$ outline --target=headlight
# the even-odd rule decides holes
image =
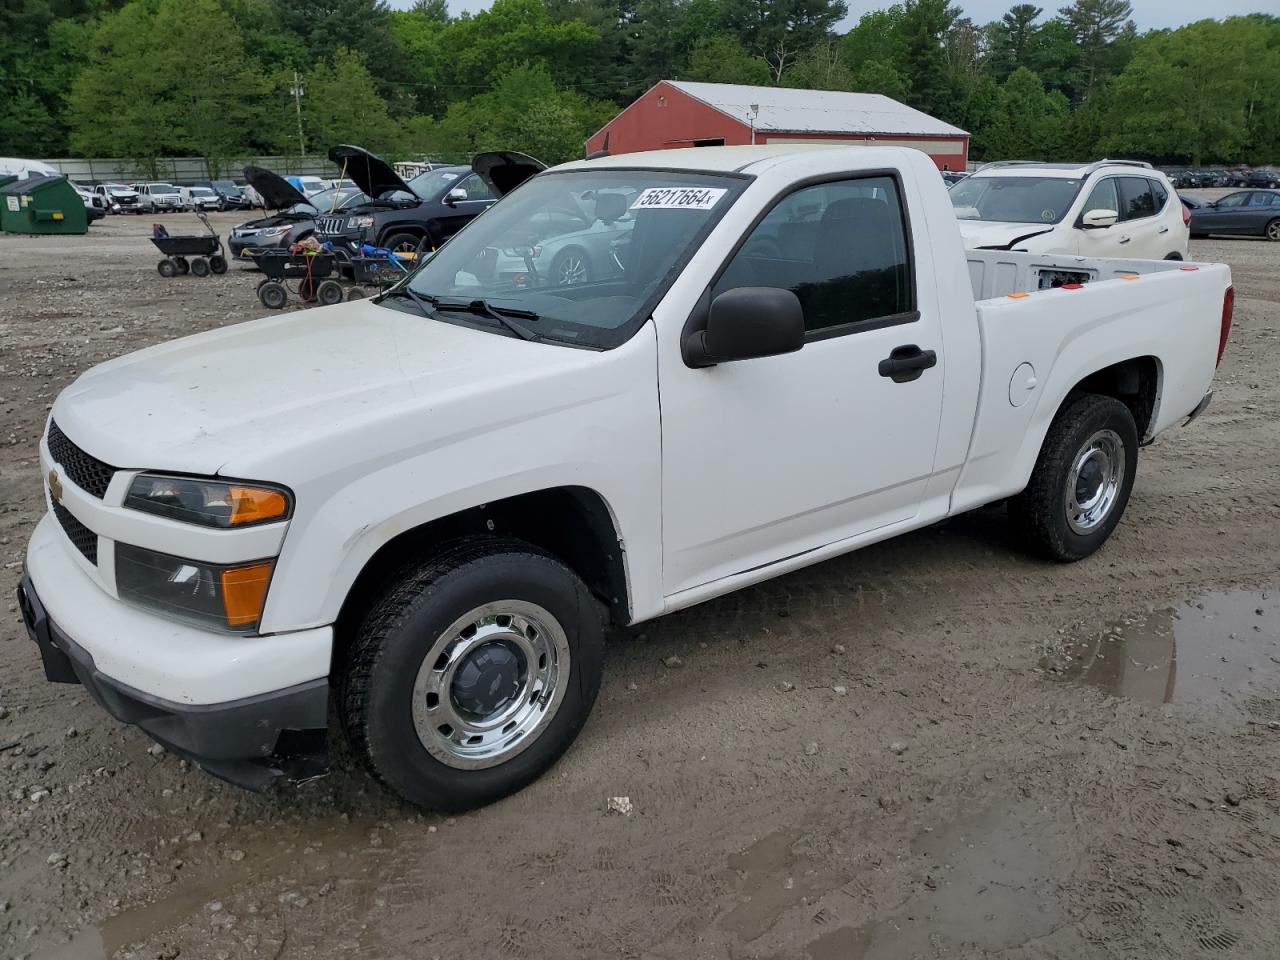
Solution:
[[[292,495],[282,487],[224,481],[142,474],[134,479],[124,500],[124,506],[134,509],[185,522],[223,528],[236,528],[258,523],[285,520],[291,514]]]
[[[283,225],[283,226],[268,228],[259,231],[259,235],[263,237],[279,238],[287,234],[292,229],[292,225]]]
[[[374,224],[374,217],[370,216],[358,216],[348,218],[346,225],[348,229],[363,229],[372,227]]]
[[[120,599],[153,609],[165,616],[227,631],[248,633],[256,630],[260,621],[274,564],[271,560],[244,565],[222,566],[184,559],[118,542],[115,548],[116,584]]]

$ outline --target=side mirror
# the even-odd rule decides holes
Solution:
[[[444,199],[445,204],[452,206],[457,203],[468,199],[468,193],[466,189],[461,187],[456,187],[448,191]]]
[[[798,351],[803,346],[805,333],[802,306],[791,290],[768,287],[742,287],[726,291],[715,298],[710,305],[705,329],[692,332],[683,340],[682,351],[686,363],[692,367],[704,367],[726,362],[766,357]]]
[[[1118,220],[1118,211],[1106,209],[1095,209],[1084,214],[1082,218],[1082,226],[1086,229],[1100,229],[1114,225]]]

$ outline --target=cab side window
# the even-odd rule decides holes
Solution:
[[[1217,208],[1233,208],[1242,206],[1250,195],[1242,192],[1230,195],[1217,202]]]
[[[1121,177],[1120,182],[1121,205],[1120,209],[1120,221],[1130,221],[1153,216],[1156,210],[1150,188],[1150,181],[1141,177]]]
[[[895,179],[881,176],[825,183],[803,188],[781,199],[750,234],[712,289],[712,296],[737,287],[766,286],[793,290],[802,304],[807,332],[832,331],[846,326],[854,333],[860,324],[891,318],[911,319],[916,304],[903,207]]]
[[[1162,184],[1154,180],[1149,180],[1149,184],[1154,202],[1154,211],[1157,212],[1163,210],[1168,197],[1168,193]]]

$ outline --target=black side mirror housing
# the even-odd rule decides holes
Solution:
[[[726,362],[760,358],[798,351],[803,346],[805,334],[803,311],[798,298],[791,290],[769,287],[741,287],[725,291],[710,303],[705,328],[687,334],[682,344],[682,354],[689,367],[704,367]]]

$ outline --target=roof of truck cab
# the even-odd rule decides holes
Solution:
[[[761,162],[821,151],[842,151],[861,155],[873,151],[880,154],[896,148],[884,147],[846,146],[835,144],[767,144],[750,146],[695,147],[646,151],[605,156],[571,162],[552,168],[558,170],[582,169],[631,168],[709,172],[741,172]]]

